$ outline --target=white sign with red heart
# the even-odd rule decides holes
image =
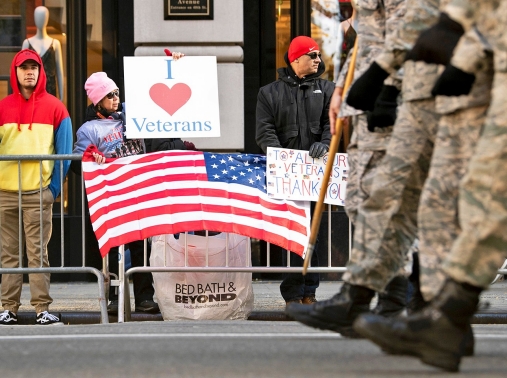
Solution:
[[[175,61],[170,57],[124,57],[124,71],[126,114],[127,121],[126,126],[128,138],[177,138],[220,137],[220,132],[217,71],[216,56],[186,56]]]

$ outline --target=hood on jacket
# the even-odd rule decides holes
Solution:
[[[28,101],[30,102],[31,110],[31,116],[28,130],[32,130],[32,125],[36,99],[48,94],[46,90],[46,74],[40,56],[35,51],[28,49],[24,49],[17,53],[12,61],[11,66],[10,82],[13,89],[13,95],[17,97],[20,111],[22,107],[22,103],[27,100],[21,94],[17,76],[16,67],[25,61],[30,59],[35,61],[39,66],[39,75],[33,92]],[[18,130],[21,131],[21,111],[19,113],[18,126]]]
[[[20,93],[19,85],[17,77],[16,68],[18,66],[15,64],[21,60],[24,61],[29,59],[33,60],[37,62],[39,66],[39,76],[32,96],[38,96],[39,94],[46,93],[46,83],[47,79],[40,56],[34,51],[29,49],[25,49],[18,52],[15,56],[11,63],[10,78],[11,86],[13,89],[13,93]]]

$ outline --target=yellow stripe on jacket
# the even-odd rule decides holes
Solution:
[[[29,131],[29,124],[21,124],[19,131],[17,123],[8,123],[0,126],[0,155],[38,155],[55,154],[53,125],[36,123],[33,123]],[[21,191],[27,191],[38,190],[40,187],[40,177],[41,167],[39,161],[21,161]],[[19,187],[19,174],[17,161],[0,161],[0,190],[13,191],[18,191]],[[42,166],[43,188],[49,185],[54,164],[54,161],[43,161]]]

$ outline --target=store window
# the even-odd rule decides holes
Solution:
[[[10,65],[14,56],[21,48],[25,26],[25,5],[23,1],[15,0],[3,0],[0,4],[0,98],[4,98],[8,94],[9,90]]]
[[[87,0],[86,5],[86,10],[87,46],[87,77],[88,77],[95,72],[103,71],[103,54],[102,21],[102,0]]]
[[[313,0],[311,3],[312,10],[311,15],[311,36],[318,43],[326,69],[324,73],[321,77],[326,79],[333,80],[337,74],[334,67],[338,64],[337,57],[341,42],[339,2],[336,0]]]
[[[48,43],[43,45],[42,50],[38,51],[39,46],[31,46],[37,51],[42,53],[44,58],[44,53],[51,54],[50,46],[58,53],[61,59],[57,59],[56,67],[62,69],[63,76],[55,75],[55,77],[63,77],[61,85],[55,81],[54,90],[54,94],[65,101],[65,85],[66,81],[65,62],[67,44],[65,32],[65,0],[3,0],[0,4],[0,98],[4,97],[11,91],[9,87],[10,65],[15,54],[23,48],[28,46],[28,39],[35,36],[37,32],[37,28],[34,15],[35,9],[40,6],[47,7],[48,19],[47,23],[40,22],[40,32],[47,37]]]
[[[288,49],[291,39],[291,19],[290,15],[291,1],[289,0],[275,0],[276,24],[276,70],[280,67],[285,67],[286,63],[284,60],[284,56]]]

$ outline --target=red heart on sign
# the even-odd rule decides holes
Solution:
[[[149,92],[151,99],[171,116],[187,102],[190,98],[192,93],[191,88],[187,85],[183,83],[177,83],[171,89],[166,85],[161,83],[157,83],[151,87]]]

